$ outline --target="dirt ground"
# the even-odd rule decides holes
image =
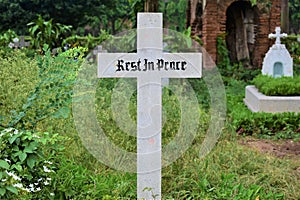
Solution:
[[[263,153],[268,153],[277,157],[281,158],[286,157],[295,159],[300,160],[300,141],[294,142],[296,141],[288,140],[284,140],[276,141],[257,139],[247,139],[241,142],[242,145],[245,145],[258,150]]]

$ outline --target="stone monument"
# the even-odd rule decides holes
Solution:
[[[265,57],[263,62],[262,73],[264,75],[268,75],[273,77],[276,78],[284,76],[293,76],[293,60],[289,53],[284,44],[281,44],[280,38],[287,37],[287,34],[283,33],[281,35],[281,31],[280,27],[276,27],[275,32],[277,33],[273,34],[273,33],[269,34],[269,38],[276,38],[275,44],[270,48]]]
[[[247,106],[252,112],[265,112],[269,113],[290,112],[300,112],[300,97],[298,96],[288,97],[290,96],[267,96],[258,91],[256,87],[252,85],[246,86],[246,92],[244,102]],[[293,76],[293,61],[289,53],[284,44],[281,45],[280,38],[288,36],[284,32],[283,34],[279,33],[281,32],[280,26],[275,28],[276,34],[269,34],[269,38],[276,38],[275,44],[273,45],[267,53],[264,59],[262,71],[262,75],[268,75],[277,78],[285,76]]]

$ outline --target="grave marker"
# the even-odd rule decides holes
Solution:
[[[274,33],[269,34],[269,38],[276,38],[275,44],[272,45],[272,46],[266,54],[266,55],[263,62],[262,70],[262,74],[264,75],[268,75],[273,77],[276,78],[284,76],[293,76],[293,60],[289,53],[284,44],[281,44],[281,38],[286,37],[287,37],[287,33],[281,33],[281,31],[280,27],[276,27],[275,31],[275,35]]]
[[[202,53],[163,53],[163,42],[162,13],[138,13],[137,28],[137,53],[98,53],[98,78],[127,78],[125,77],[137,78],[137,199],[161,199],[161,152],[162,148],[161,144],[162,108],[162,78],[200,78],[202,67]]]

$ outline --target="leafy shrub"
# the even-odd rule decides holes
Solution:
[[[36,85],[38,81],[37,77],[38,75],[38,68],[36,60],[31,59],[26,56],[24,52],[20,50],[5,49],[0,49],[0,86],[0,124],[8,124],[12,119],[12,112],[21,112],[23,104],[25,104],[27,98],[29,94],[33,92]]]
[[[52,18],[48,21],[44,20],[40,14],[37,19],[27,24],[28,27],[29,25],[29,32],[32,39],[32,45],[37,49],[42,50],[44,44],[48,44],[51,49],[57,46],[61,46],[62,38],[64,34],[68,33],[71,29],[72,26],[69,26],[58,23],[54,23]]]
[[[30,65],[19,58],[8,63],[3,67],[8,71],[5,73],[18,73],[11,80],[7,80],[5,76],[0,78],[4,80],[1,89],[5,92],[3,97],[5,105],[1,109],[5,110],[6,115],[2,117],[2,127],[18,127],[22,129],[32,129],[36,127],[37,123],[49,117],[56,118],[67,118],[70,113],[70,109],[72,90],[73,84],[74,84],[77,72],[83,60],[82,56],[78,56],[75,60],[74,56],[80,54],[84,54],[80,48],[75,49],[71,49],[66,52],[62,53],[55,57],[52,56],[46,45],[44,51],[46,52],[44,56],[40,55],[33,60],[34,66],[32,69],[20,70],[13,71],[10,65],[17,65],[16,69],[20,68],[29,67]],[[14,80],[22,80],[24,79],[30,83],[19,85],[14,84]],[[14,108],[14,101],[19,99],[18,94],[23,98],[17,101],[18,105],[17,109]],[[30,71],[33,75],[23,77],[22,72],[24,73]],[[11,90],[16,91],[12,95]],[[29,59],[24,58],[25,61]],[[26,89],[28,85],[30,88]]]
[[[44,193],[44,190],[51,185],[51,181],[56,169],[56,161],[54,157],[59,152],[64,149],[56,143],[63,138],[57,135],[51,135],[48,133],[33,132],[25,131],[18,131],[17,129],[9,128],[10,129],[5,129],[0,132],[0,149],[1,153],[0,158],[0,195],[1,199],[16,199],[21,195],[28,196],[28,199],[32,199],[33,196],[48,197],[47,199],[54,199],[50,197],[55,194],[49,193]]]
[[[218,62],[217,60],[218,65],[217,65],[220,72],[222,76],[227,77],[233,78],[239,80],[249,81],[253,79],[254,77],[260,73],[260,70],[256,69],[247,69],[241,64],[243,63],[231,63],[229,56],[228,50],[227,48],[225,39],[225,35],[221,35],[217,37],[217,44]]]
[[[89,49],[93,49],[97,44],[101,44],[102,42],[110,37],[112,37],[105,31],[101,30],[101,32],[100,36],[96,37],[95,37],[91,35],[90,34],[86,36],[82,36],[74,35],[68,37],[63,40],[62,45],[70,44],[73,47],[79,46],[84,47]]]
[[[259,137],[269,137],[277,139],[282,138],[286,138],[291,139],[300,137],[300,114],[292,113],[276,113],[276,114],[260,112],[256,113],[252,113],[246,106],[243,102],[244,94],[245,82],[244,84],[240,81],[231,82],[232,85],[228,86],[227,90],[227,94],[228,122],[228,126],[232,128],[236,133],[244,135],[255,135]]]
[[[12,41],[13,43],[13,39],[17,37],[17,35],[13,30],[9,29],[7,31],[0,35],[0,46],[8,46]]]
[[[257,87],[260,92],[266,95],[271,96],[299,96],[300,94],[300,76],[290,77],[286,77],[274,78],[270,76],[264,75],[258,75],[253,81],[254,85]]]

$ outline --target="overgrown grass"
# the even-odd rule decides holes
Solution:
[[[242,101],[245,83],[229,79],[226,80],[228,99],[228,120],[222,136],[216,146],[210,154],[204,158],[199,158],[199,153],[203,139],[206,133],[209,114],[207,98],[201,95],[201,89],[206,87],[202,85],[196,86],[203,83],[195,81],[192,84],[197,93],[201,111],[200,126],[193,144],[176,162],[163,169],[162,188],[163,199],[270,199],[298,199],[300,195],[300,174],[296,170],[300,164],[300,160],[279,159],[270,155],[262,154],[239,144],[239,140],[243,138],[236,134],[238,124],[245,118],[253,120],[243,105]],[[59,164],[51,186],[51,191],[55,191],[55,199],[136,199],[136,174],[116,171],[95,160],[82,144],[75,127],[73,116],[71,114],[66,117],[48,117],[36,124],[33,131],[56,133],[71,138],[64,142],[65,150],[58,158]],[[28,96],[28,92],[23,92],[24,84],[12,84],[12,80],[18,79],[18,83],[27,83],[29,78],[32,84],[26,85],[28,91],[33,91],[38,81],[35,67],[26,68],[26,76],[22,76],[18,73],[12,72],[20,65],[24,66],[21,60],[26,60],[21,57],[15,62],[2,62],[2,68],[7,70],[5,77],[3,73],[0,74],[1,83],[10,84],[0,89],[0,101],[4,106],[0,107],[1,116],[9,117],[10,109],[21,109]],[[127,135],[119,129],[117,124],[113,121],[112,112],[109,107],[111,90],[116,85],[116,80],[110,79],[99,81],[96,97],[99,123],[105,128],[105,132],[115,144],[131,152],[136,152],[135,137]],[[163,145],[166,146],[179,129],[177,119],[180,115],[177,98],[171,91],[165,90],[164,95],[165,123],[163,131]],[[136,104],[133,92],[129,109],[133,121],[135,121]],[[39,100],[37,104],[47,105],[47,101]],[[21,93],[15,105],[15,95]],[[25,193],[20,199],[30,199]],[[56,92],[64,92],[64,90],[56,90]],[[250,129],[254,134],[255,128]],[[10,68],[11,64],[17,67]]]

